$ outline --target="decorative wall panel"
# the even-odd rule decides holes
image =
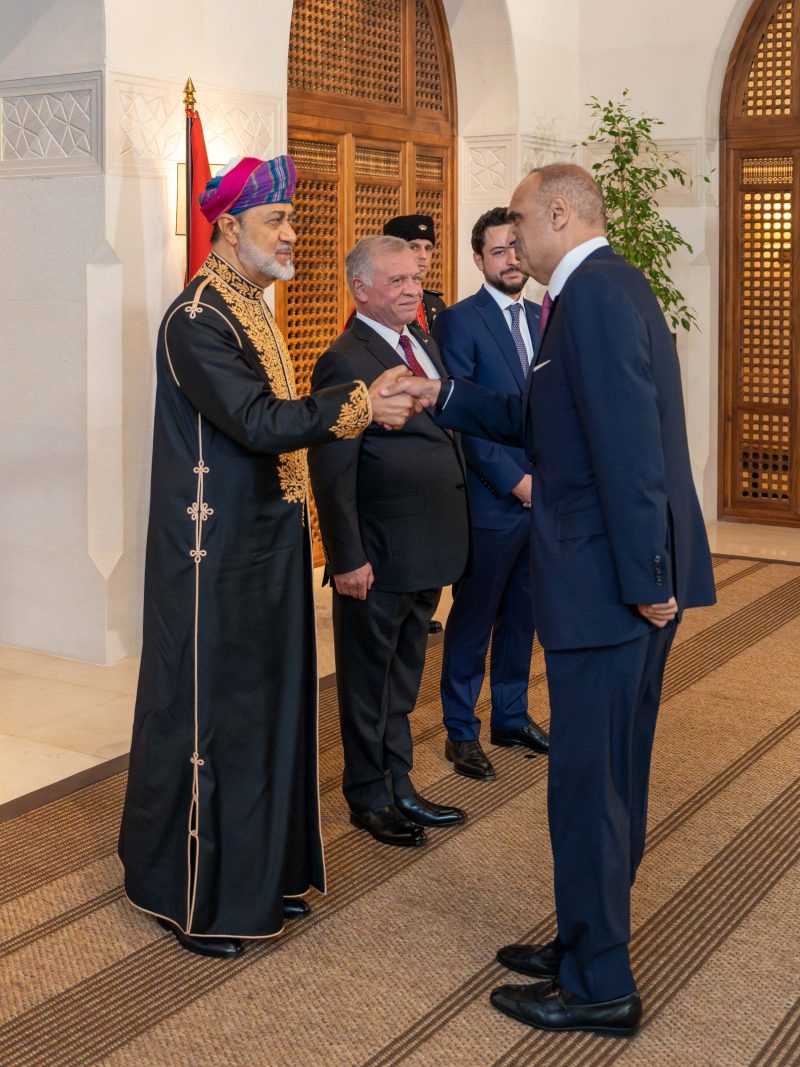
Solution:
[[[102,78],[99,72],[35,79],[0,82],[0,177],[17,177],[65,174],[92,174],[101,172],[103,159],[102,128]]]
[[[182,84],[113,74],[109,78],[110,115],[109,120],[109,168],[114,173],[143,177],[163,175],[166,170],[185,156],[185,116]],[[209,159],[223,162],[236,155],[273,156],[283,145],[282,103],[276,98],[263,94],[233,93],[217,88],[197,85],[197,105],[202,121]]]
[[[506,204],[515,185],[513,160],[514,156],[514,137],[495,138],[483,136],[463,138],[464,150],[463,164],[466,184],[465,199],[469,201],[491,201],[498,204]]]

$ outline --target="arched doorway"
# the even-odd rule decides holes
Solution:
[[[360,236],[380,232],[384,221],[393,215],[420,212],[434,216],[438,248],[425,286],[443,290],[448,301],[455,292],[455,92],[450,42],[441,0],[344,0],[336,5],[312,0],[294,0],[290,38],[288,73],[288,149],[298,168],[299,181],[295,201],[298,217],[297,278],[285,288],[278,310],[294,362],[299,392],[305,392],[315,361],[341,329],[351,304],[344,278],[344,255]]]
[[[797,340],[800,315],[797,232],[800,197],[800,89],[796,45],[800,31],[800,4],[795,0],[755,0],[732,52],[723,93],[721,119],[722,212],[721,269],[721,515],[765,523],[800,526],[800,407]]]

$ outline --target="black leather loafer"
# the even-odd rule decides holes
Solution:
[[[550,1031],[586,1031],[607,1036],[630,1037],[636,1035],[640,1024],[642,1009],[638,993],[604,1002],[588,1003],[575,1003],[570,1001],[570,995],[554,982],[544,982],[531,985],[511,985],[495,989],[490,996],[491,1003],[506,1015],[538,1029]]]
[[[469,778],[484,780],[493,780],[497,777],[489,760],[486,756],[478,740],[458,741],[447,739],[445,746],[445,758],[453,764],[453,768],[456,773]]]
[[[350,821],[353,826],[367,831],[380,843],[404,847],[418,847],[426,843],[425,829],[407,820],[394,805],[386,805],[380,808],[365,812],[350,812]]]
[[[293,919],[303,917],[311,913],[311,907],[304,899],[298,898],[291,898],[283,897],[283,914],[286,919]]]
[[[408,797],[402,798],[395,798],[395,806],[405,818],[418,826],[429,827],[444,827],[463,823],[467,818],[467,813],[459,808],[440,805],[429,801],[417,794]]]
[[[437,620],[432,619],[429,624],[429,634],[435,634],[443,632],[443,626],[441,622]]]
[[[232,959],[242,954],[244,947],[241,940],[229,938],[209,937],[200,938],[185,934],[177,926],[165,919],[158,917],[157,920],[160,926],[174,935],[182,948],[199,955],[224,959]]]
[[[545,754],[549,749],[549,735],[533,721],[529,721],[524,727],[516,730],[505,731],[491,730],[490,739],[492,744],[501,747],[510,747],[518,745],[529,748],[538,753]]]
[[[543,945],[514,944],[505,946],[498,951],[496,957],[501,964],[509,969],[526,975],[543,979],[553,979],[557,977],[563,955],[563,951],[557,940]]]

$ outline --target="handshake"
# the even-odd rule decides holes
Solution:
[[[378,377],[369,388],[373,419],[388,430],[402,428],[410,416],[436,404],[441,386],[441,380],[414,376],[406,366],[390,368]]]

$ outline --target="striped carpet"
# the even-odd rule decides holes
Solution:
[[[252,943],[243,957],[227,964],[180,952],[173,939],[123,900],[115,843],[125,775],[115,776],[0,826],[0,1066],[76,1067],[91,1064],[166,1067],[260,1067],[431,1065],[683,1067],[789,1067],[800,1059],[800,567],[717,557],[718,605],[688,613],[676,640],[666,680],[654,760],[648,848],[634,895],[633,963],[645,1004],[645,1026],[634,1041],[535,1033],[490,1009],[487,992],[510,977],[492,958],[499,944],[548,938],[555,932],[545,811],[546,761],[513,750],[491,749],[498,781],[486,784],[455,777],[444,760],[437,686],[442,646],[432,646],[414,721],[416,786],[428,797],[465,806],[471,820],[461,829],[431,832],[429,845],[419,850],[387,849],[349,826],[339,787],[341,764],[334,690],[323,693],[321,731],[322,800],[330,894],[315,901],[313,915],[271,941]],[[542,655],[537,649],[531,676],[531,706],[539,721],[547,721]]]

